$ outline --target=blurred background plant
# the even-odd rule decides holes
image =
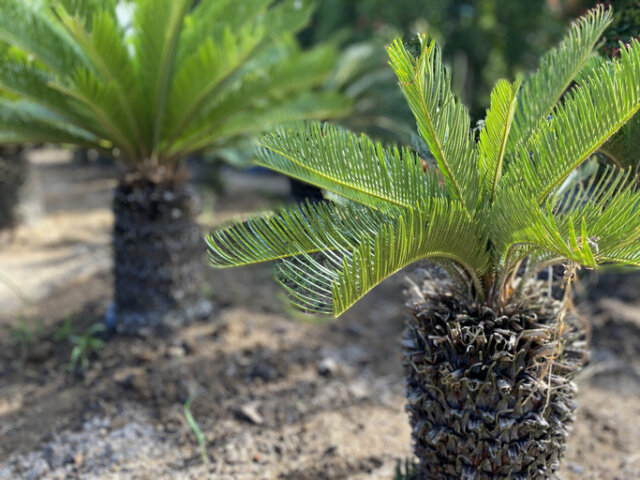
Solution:
[[[311,26],[300,36],[306,44],[329,40],[348,45],[377,38],[387,43],[393,36],[423,32],[434,38],[443,48],[444,60],[451,65],[454,89],[471,111],[472,120],[482,119],[489,102],[490,89],[498,78],[514,78],[516,73],[535,69],[541,54],[557,42],[563,33],[568,18],[573,18],[585,8],[584,3],[576,0],[533,0],[524,2],[505,0],[399,0],[392,2],[381,0],[324,0],[320,4]],[[380,64],[386,64],[384,52],[378,49],[371,49]],[[342,61],[347,62],[351,59],[343,56]],[[388,85],[396,85],[392,79]],[[390,86],[389,93],[395,90]]]
[[[317,44],[303,52],[294,35],[307,24],[314,6],[307,0],[245,0],[204,0],[195,4],[190,0],[46,0],[38,1],[4,0],[0,5],[0,39],[3,49],[0,65],[0,88],[10,96],[0,99],[0,143],[48,142],[96,149],[117,158],[125,168],[119,180],[114,199],[115,302],[110,319],[119,330],[138,334],[186,324],[211,310],[200,300],[198,273],[202,265],[203,243],[196,217],[200,210],[199,197],[190,185],[183,160],[196,152],[240,152],[254,137],[282,123],[307,119],[331,118],[348,112],[349,100],[320,87],[335,64],[336,51],[332,45]]]
[[[613,5],[614,11],[614,18],[612,24],[605,33],[605,40],[600,50],[602,57],[619,57],[621,48],[630,43],[632,39],[640,39],[640,0],[617,0],[613,2],[606,2],[607,5]],[[640,181],[639,176],[640,172],[640,115],[636,114],[617,134],[600,149],[598,153],[606,160],[613,163],[621,168],[630,168],[634,170],[636,181]]]

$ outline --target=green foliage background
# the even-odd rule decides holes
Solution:
[[[397,34],[404,35],[421,32],[426,33],[442,46],[444,59],[453,69],[453,89],[469,107],[474,121],[483,117],[488,106],[491,88],[499,78],[514,78],[515,73],[534,70],[542,54],[560,40],[568,19],[575,17],[578,12],[564,8],[551,8],[551,2],[540,0],[517,1],[509,0],[397,0],[392,2],[385,0],[323,0],[319,5],[313,25],[302,34],[304,43],[313,43],[337,36],[347,43],[365,40],[377,35],[388,41]]]

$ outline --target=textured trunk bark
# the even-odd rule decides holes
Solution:
[[[541,284],[531,284],[526,292],[527,304],[507,306],[499,315],[484,306],[467,305],[439,281],[437,288],[433,282],[426,282],[422,292],[414,292],[409,304],[412,315],[403,340],[407,400],[415,452],[420,462],[418,478],[479,480],[494,479],[530,480],[551,478],[564,452],[568,429],[574,418],[576,388],[571,380],[583,362],[586,344],[583,329],[575,317],[568,316],[561,328],[558,323],[560,302],[543,297]]]
[[[20,220],[19,205],[22,191],[28,176],[28,162],[22,154],[22,150],[17,147],[5,147],[0,150],[0,230],[14,227]]]
[[[196,193],[189,184],[173,176],[161,176],[130,174],[121,180],[115,192],[113,209],[115,215],[114,238],[115,304],[115,322],[117,331],[144,335],[154,331],[169,329],[190,323],[199,316],[208,314],[207,307],[201,296],[205,246],[196,218],[200,207]]]

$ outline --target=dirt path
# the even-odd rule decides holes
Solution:
[[[71,347],[68,340],[52,340],[67,318],[77,334],[102,319],[112,294],[109,251],[111,170],[74,168],[63,159],[36,164],[47,179],[45,216],[40,224],[17,232],[15,241],[0,252],[0,271],[9,277],[36,303],[26,308],[7,291],[0,294],[0,480],[9,479],[353,479],[392,479],[397,461],[411,456],[410,433],[405,413],[400,362],[399,337],[403,327],[402,273],[382,285],[340,320],[328,323],[300,322],[287,311],[266,267],[211,272],[203,290],[217,307],[210,320],[184,329],[172,338],[135,339],[111,338],[81,377],[65,370]],[[579,380],[579,413],[560,479],[640,479],[640,296],[637,276],[621,282],[628,287],[624,297],[596,300],[585,309],[591,313],[594,326],[592,363]],[[227,194],[205,210],[204,221],[228,218],[255,206],[281,200],[286,184],[270,179],[269,195],[256,195],[256,179],[237,176]],[[185,417],[184,403],[193,393],[192,414],[206,438],[209,465],[203,465],[196,438]],[[17,325],[21,315],[39,341],[19,343],[2,325]],[[258,190],[268,183],[258,178]]]

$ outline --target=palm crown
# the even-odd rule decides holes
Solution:
[[[420,36],[417,56],[399,40],[388,47],[392,67],[417,122],[417,128],[434,160],[430,165],[408,149],[387,148],[332,126],[311,125],[293,130],[282,130],[264,137],[258,163],[336,193],[338,202],[296,206],[240,222],[213,232],[208,239],[213,266],[226,267],[279,259],[278,278],[295,304],[304,310],[339,315],[387,276],[420,259],[431,259],[446,268],[476,300],[498,306],[512,294],[511,283],[525,257],[529,274],[546,265],[565,261],[591,268],[603,263],[640,264],[640,194],[627,183],[628,172],[614,167],[583,185],[572,181],[572,173],[603,144],[640,108],[640,45],[636,40],[615,60],[599,63],[580,84],[565,92],[591,55],[597,40],[610,21],[610,12],[599,7],[578,21],[561,44],[545,56],[538,71],[521,82],[499,81],[492,93],[490,108],[477,142],[471,130],[467,109],[452,95],[448,70],[443,67],[438,47]]]
[[[273,5],[275,0],[205,0],[192,8],[193,0],[3,0],[0,7],[0,87],[12,96],[0,102],[0,142],[46,141],[77,144],[106,149],[118,148],[129,162],[153,166],[172,162],[193,151],[223,147],[248,134],[261,132],[281,122],[311,118],[327,118],[345,110],[345,100],[332,93],[310,93],[311,88],[322,83],[334,64],[335,50],[322,46],[302,52],[293,36],[309,19],[311,11],[308,1],[286,0]]]

